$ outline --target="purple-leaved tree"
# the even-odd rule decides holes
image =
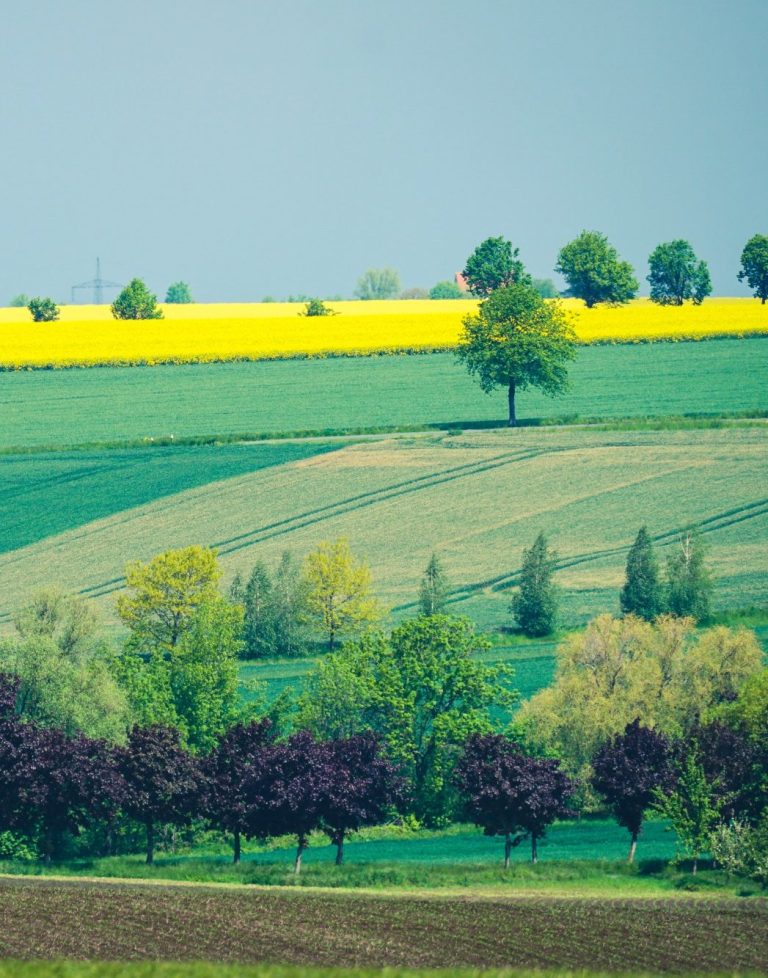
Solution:
[[[531,842],[531,861],[536,864],[538,858],[537,843],[545,834],[547,828],[555,819],[572,814],[566,804],[575,791],[575,783],[560,768],[559,761],[527,755],[519,744],[500,734],[473,735],[466,743],[455,770],[455,781],[464,799],[466,816],[475,824],[481,827],[486,835],[505,837],[504,867],[509,868],[511,849],[528,837]]]

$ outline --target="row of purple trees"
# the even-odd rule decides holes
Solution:
[[[336,863],[342,863],[344,841],[349,833],[384,821],[405,799],[405,785],[394,764],[383,754],[375,734],[364,733],[333,741],[320,742],[304,731],[275,742],[269,720],[235,725],[226,732],[209,754],[197,758],[184,749],[176,729],[163,726],[133,727],[125,745],[116,745],[20,721],[14,710],[18,683],[14,678],[0,677],[0,826],[38,839],[44,859],[49,863],[63,832],[76,834],[89,825],[101,823],[109,833],[123,814],[142,824],[146,832],[146,862],[153,863],[157,828],[162,825],[184,825],[200,817],[234,837],[234,862],[240,861],[242,839],[260,839],[289,834],[297,837],[296,873],[312,832],[323,830],[337,847]]]

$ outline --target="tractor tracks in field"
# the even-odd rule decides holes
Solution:
[[[701,520],[694,525],[701,534],[714,533],[740,523],[768,514],[768,498],[726,510]],[[508,591],[519,583],[522,568],[515,569],[488,579],[456,587],[450,592],[448,603],[459,603],[483,591],[500,592]],[[554,569],[558,571],[605,558],[627,554],[632,547],[632,542],[622,545],[568,556],[556,561]],[[669,545],[690,527],[683,526],[652,535],[653,542],[661,546]],[[409,602],[394,607],[393,611],[406,611],[417,606],[417,602]]]

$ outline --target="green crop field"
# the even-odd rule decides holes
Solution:
[[[541,896],[407,895],[173,887],[45,881],[3,880],[0,884],[0,957],[129,960],[175,959],[352,967],[558,967],[618,972],[636,970],[656,972],[763,970],[768,962],[768,911],[764,900],[728,901],[694,899],[581,899]],[[716,935],[716,940],[703,940],[702,934]]]
[[[0,375],[0,447],[70,445],[92,442],[255,432],[259,433],[435,424],[458,427],[505,418],[504,392],[487,397],[449,354],[163,367],[108,368],[57,371],[7,372]],[[552,400],[533,390],[519,395],[521,418],[655,416],[672,414],[765,411],[768,407],[765,378],[768,373],[768,341],[762,338],[694,343],[607,346],[581,349],[571,370],[572,390],[566,397]]]
[[[237,571],[247,574],[257,558],[273,563],[286,548],[302,556],[324,539],[347,536],[354,551],[369,560],[378,594],[396,617],[412,613],[419,579],[432,551],[439,551],[454,587],[450,610],[475,617],[483,626],[498,627],[508,621],[508,603],[519,571],[522,549],[543,529],[558,552],[565,621],[575,624],[602,610],[615,610],[627,550],[639,525],[646,522],[664,555],[674,545],[677,533],[692,522],[702,525],[717,583],[716,604],[731,607],[764,603],[768,553],[768,494],[766,490],[766,435],[761,423],[753,427],[670,431],[603,431],[577,428],[500,430],[414,435],[313,447],[304,458],[281,445],[290,460],[266,462],[256,449],[249,463],[257,469],[168,495],[163,483],[155,500],[83,523],[0,555],[0,611],[6,616],[35,589],[52,582],[95,597],[110,618],[125,564],[129,559],[147,559],[162,550],[192,544],[217,546],[227,580]],[[6,501],[5,524],[29,523],[32,529],[59,513],[75,522],[84,509],[62,512],[55,479],[47,492],[40,486],[30,503],[22,490]],[[231,446],[209,446],[194,456],[200,468],[221,473],[235,456]],[[93,475],[95,490],[109,497],[122,491]],[[135,465],[134,474],[155,478],[151,464]],[[109,498],[88,504],[110,512]],[[10,462],[24,470],[23,458]],[[224,462],[212,461],[220,451]]]

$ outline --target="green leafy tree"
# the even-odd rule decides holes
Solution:
[[[59,316],[59,308],[55,302],[49,298],[38,298],[30,299],[27,306],[32,317],[35,322],[52,322],[58,320]]]
[[[0,671],[16,676],[19,680],[16,708],[25,720],[42,726],[56,728],[69,735],[80,733],[93,737],[117,740],[124,738],[130,721],[128,700],[114,677],[114,652],[102,634],[99,622],[90,604],[83,599],[69,595],[57,589],[49,589],[37,593],[15,618],[15,633],[0,641]]]
[[[689,242],[680,239],[657,245],[649,258],[650,272],[647,279],[650,284],[650,296],[652,301],[664,305],[682,305],[686,299],[691,299],[699,305],[712,290],[708,267],[705,261],[698,259]]]
[[[478,313],[465,317],[456,355],[471,374],[476,376],[483,391],[489,393],[499,386],[507,388],[509,426],[516,426],[516,395],[518,391],[536,386],[552,397],[564,393],[568,387],[567,364],[575,358],[575,335],[566,315],[558,302],[545,302],[530,285],[513,285],[500,288],[481,304]]]
[[[427,616],[444,613],[450,591],[449,583],[437,554],[433,553],[423,575],[420,588],[419,602],[421,614]]]
[[[746,280],[755,297],[760,298],[762,304],[765,304],[768,294],[768,235],[755,234],[746,244],[741,254],[741,269],[738,274],[739,281]]]
[[[196,545],[159,554],[147,563],[133,562],[126,566],[126,583],[129,593],[119,596],[117,604],[118,614],[138,643],[168,649],[175,647],[187,626],[196,608],[216,595],[220,571],[214,550]]]
[[[557,287],[551,279],[547,278],[543,279],[533,278],[531,283],[534,288],[542,298],[557,298],[559,294]]]
[[[557,554],[548,548],[544,534],[540,533],[531,547],[523,551],[523,560],[518,591],[512,601],[511,609],[519,627],[525,635],[533,637],[549,635],[556,629],[558,591],[553,579],[557,561]]]
[[[307,317],[328,316],[338,315],[338,312],[330,308],[320,298],[313,298],[305,303],[305,311],[298,314]]]
[[[669,819],[679,844],[692,861],[692,872],[696,874],[700,855],[709,849],[710,839],[720,818],[721,801],[715,797],[696,752],[690,750],[684,759],[678,761],[675,771],[675,787],[665,793],[657,790],[655,806],[660,813]]]
[[[298,723],[322,737],[347,736],[370,729],[381,736],[392,759],[401,766],[410,783],[412,811],[418,818],[435,825],[453,813],[457,801],[451,779],[454,764],[467,738],[474,733],[490,733],[515,703],[516,695],[511,686],[513,673],[508,667],[488,666],[473,659],[474,654],[490,647],[486,639],[477,635],[470,620],[439,615],[403,622],[388,638],[374,633],[355,643],[348,643],[339,652],[324,658],[308,681],[300,703]]]
[[[515,284],[530,285],[531,280],[518,256],[520,250],[514,247],[511,242],[500,236],[486,239],[479,245],[468,259],[462,274],[472,294],[486,298],[499,289]]]
[[[298,656],[305,653],[308,643],[306,620],[308,612],[306,587],[299,568],[291,554],[285,551],[273,575],[262,561],[257,563],[253,569],[246,586],[233,598],[244,606],[244,646],[243,655],[248,658]]]
[[[28,307],[30,301],[30,297],[23,293],[19,293],[10,300],[9,307],[16,308]]]
[[[120,293],[111,307],[113,318],[127,320],[150,319],[158,319],[163,318],[163,314],[157,305],[157,297],[149,291],[142,279],[134,278]]]
[[[189,285],[182,281],[170,284],[167,290],[165,301],[168,304],[189,304],[194,302]],[[156,317],[145,317],[148,318],[158,318]]]
[[[428,292],[424,289],[420,287],[411,287],[400,292],[398,298],[402,300],[425,300],[429,298]]]
[[[429,290],[429,298],[432,300],[459,299],[466,298],[465,294],[455,281],[445,280],[437,283]]]
[[[303,573],[303,579],[306,596],[306,617],[327,635],[329,650],[333,650],[339,636],[359,629],[378,620],[381,615],[380,607],[371,592],[371,577],[368,565],[353,558],[347,539],[341,538],[333,542],[325,541],[306,557]]]
[[[381,269],[369,268],[358,280],[355,293],[358,298],[364,300],[379,300],[396,298],[401,289],[400,279],[396,270],[390,267],[380,268]]]
[[[664,599],[663,590],[659,577],[658,565],[653,551],[652,540],[645,525],[639,531],[628,555],[625,582],[620,594],[620,604],[623,614],[633,614],[650,622],[664,610]]]
[[[601,745],[636,719],[671,738],[678,738],[689,730],[697,718],[718,705],[734,699],[747,680],[763,669],[762,651],[753,632],[745,628],[729,629],[721,626],[697,631],[692,620],[662,614],[651,624],[631,614],[619,619],[603,614],[591,621],[584,631],[570,635],[557,647],[555,673],[551,684],[522,704],[516,716],[516,724],[533,749],[562,759],[566,770],[588,784],[591,777],[591,762]]]
[[[606,236],[599,232],[585,230],[575,239],[563,247],[559,253],[555,270],[566,278],[571,296],[583,299],[587,307],[591,308],[598,303],[619,304],[626,303],[636,295],[638,287],[631,265],[620,259],[616,250],[609,242]]]
[[[706,623],[711,616],[711,601],[713,589],[712,577],[705,563],[706,551],[699,532],[695,529],[689,529],[682,534],[674,551],[668,558],[667,567],[667,605],[672,614],[682,617],[690,617],[700,623]]]

